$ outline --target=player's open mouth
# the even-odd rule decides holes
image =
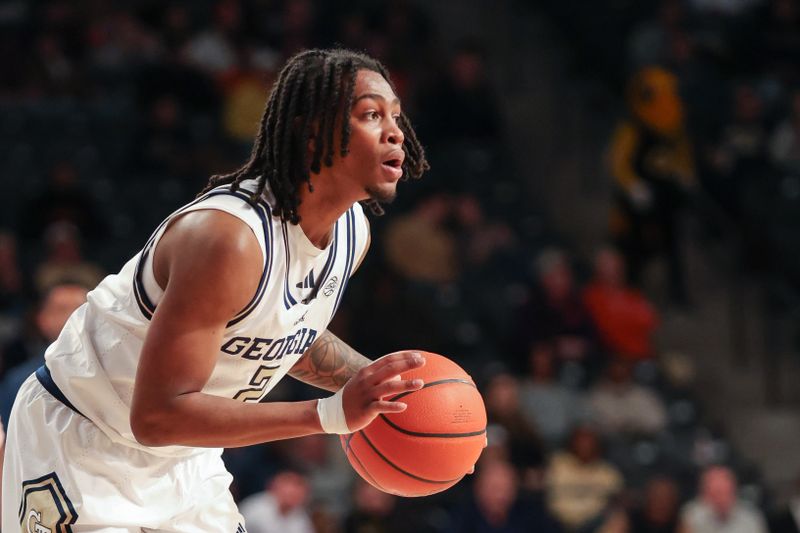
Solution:
[[[385,171],[398,180],[402,175],[402,160],[399,158],[394,158],[383,162],[381,166],[383,167]]]

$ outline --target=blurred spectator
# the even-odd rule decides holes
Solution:
[[[655,392],[641,385],[636,384],[633,380],[631,362],[615,358],[609,363],[605,379],[595,385],[589,396],[589,403],[596,421],[601,431],[607,434],[656,434],[665,428],[667,420],[665,407]]]
[[[520,495],[517,475],[511,464],[501,461],[481,462],[475,477],[472,496],[465,508],[459,509],[454,521],[456,526],[451,530],[461,533],[520,533],[532,531],[550,533],[558,531],[555,523],[547,514],[544,508],[537,502],[523,499]]]
[[[616,356],[632,360],[639,360],[653,357],[652,335],[657,325],[658,317],[655,309],[647,300],[641,291],[627,284],[624,260],[617,252],[611,249],[604,249],[598,253],[595,259],[594,279],[584,288],[584,300],[595,325],[598,335],[606,350]]]
[[[312,533],[313,529],[310,517],[306,507],[309,496],[309,486],[306,478],[298,472],[289,470],[283,470],[276,474],[269,483],[266,491],[254,494],[243,500],[239,505],[239,510],[245,520],[245,527],[249,533]]]
[[[34,281],[36,289],[40,292],[44,292],[50,287],[65,280],[73,280],[84,286],[94,288],[101,280],[105,274],[101,268],[83,257],[80,238],[76,227],[70,223],[63,222],[52,225],[45,234],[46,256],[34,273]]]
[[[630,80],[627,93],[630,116],[621,122],[615,131],[610,150],[611,171],[616,187],[616,204],[612,219],[612,233],[625,257],[632,281],[638,285],[642,280],[643,270],[651,258],[657,255],[666,255],[669,272],[669,287],[671,296],[676,303],[685,303],[687,298],[683,267],[679,249],[678,216],[687,188],[693,185],[695,172],[691,145],[684,128],[683,104],[678,93],[677,78],[670,72],[657,66],[640,69]]]
[[[284,57],[288,57],[293,54],[307,48],[313,48],[316,42],[315,36],[316,16],[316,3],[309,0],[290,0],[285,3],[279,27],[281,32],[280,39],[283,46],[281,51]]]
[[[259,122],[258,118],[263,111],[265,99],[272,84],[275,80],[276,70],[279,66],[277,54],[273,51],[265,49],[255,49],[247,48],[241,52],[242,56],[239,67],[230,71],[224,78],[222,83],[224,98],[222,116],[223,125],[226,135],[230,138],[249,147],[258,132]]]
[[[151,178],[166,175],[185,178],[190,176],[193,167],[192,158],[188,157],[192,152],[192,141],[188,127],[186,113],[184,107],[174,95],[164,94],[154,100],[140,132],[136,147],[138,151],[136,155],[138,169],[148,173]]]
[[[25,87],[26,96],[37,98],[72,98],[84,95],[85,89],[81,63],[76,61],[68,52],[69,48],[63,38],[55,32],[43,31],[36,36],[32,49],[27,51],[33,58],[28,64],[25,76],[28,82]]]
[[[770,533],[800,533],[800,476],[795,481],[793,493],[786,504],[778,509],[770,518],[769,523],[769,529]]]
[[[359,294],[354,287],[352,298],[361,297],[361,305],[353,305],[353,323],[358,324],[357,328],[352,328],[348,337],[363,353],[372,355],[388,353],[407,346],[418,346],[440,353],[445,353],[443,342],[443,333],[437,321],[437,307],[431,306],[428,299],[408,290],[402,280],[388,268],[373,268],[368,271],[373,279],[365,279],[365,286],[369,287],[367,294]],[[387,315],[394,318],[390,321],[386,320]],[[365,261],[371,260],[369,255]]]
[[[380,491],[359,478],[356,483],[354,491],[354,507],[344,520],[343,530],[347,533],[397,533],[408,530],[403,518],[399,516],[396,510],[396,496]]]
[[[628,520],[627,533],[686,533],[680,524],[679,515],[680,493],[675,481],[667,477],[655,477],[648,482],[645,491],[643,504],[631,511]]]
[[[74,165],[68,161],[59,161],[50,169],[46,189],[21,207],[18,234],[24,239],[31,241],[39,241],[44,238],[46,232],[54,223],[69,223],[76,227],[85,239],[96,240],[105,237],[107,230],[107,224],[90,192],[80,185],[77,172]]]
[[[593,354],[595,346],[594,332],[590,317],[579,291],[575,284],[572,268],[564,251],[552,249],[541,253],[537,260],[538,282],[537,290],[532,297],[530,302],[518,312],[517,350],[525,350],[535,342],[552,340],[558,357],[563,360],[583,360]]]
[[[734,194],[740,190],[741,185],[752,180],[761,180],[767,171],[768,131],[765,123],[762,99],[754,87],[746,83],[742,83],[735,88],[733,98],[733,115],[731,121],[724,126],[720,139],[714,151],[712,164],[721,181],[714,192],[718,195],[725,207],[738,214],[740,209],[739,200]]]
[[[687,529],[687,533],[767,533],[765,520],[757,509],[738,499],[737,494],[737,481],[733,473],[729,468],[721,466],[712,466],[704,471],[701,478],[698,498],[685,505],[680,515]]]
[[[752,9],[764,0],[689,0],[689,5],[695,10],[699,12],[707,12],[714,15],[733,16],[740,15]]]
[[[544,458],[544,451],[540,440],[535,428],[521,412],[519,398],[519,383],[511,374],[498,374],[491,378],[484,393],[489,423],[501,425],[506,431],[511,462],[518,468],[522,470],[527,485],[529,476],[538,477],[537,470],[542,466]]]
[[[17,241],[13,234],[7,231],[0,230],[0,311],[4,314],[12,314],[19,313],[23,304],[24,294],[24,286],[23,277],[21,272],[18,254]]]
[[[438,284],[453,282],[459,274],[457,258],[457,244],[452,231],[445,224],[451,212],[451,202],[445,194],[437,193],[426,197],[419,202],[410,214],[392,218],[383,239],[387,261],[397,273],[409,280],[423,283]]]
[[[767,19],[763,25],[759,36],[763,41],[763,50],[760,57],[768,63],[770,68],[775,71],[787,82],[798,82],[797,66],[800,62],[800,7],[796,0],[773,0],[768,3],[768,14]]]
[[[242,10],[240,2],[236,0],[220,0],[214,4],[212,27],[197,34],[187,43],[183,52],[189,63],[214,76],[219,76],[236,66],[237,57],[235,45],[242,36]]]
[[[569,433],[578,423],[587,421],[588,417],[585,401],[574,391],[559,382],[556,377],[557,366],[552,342],[541,342],[533,345],[530,350],[528,372],[522,383],[520,393],[520,408],[523,414],[537,429],[549,448],[561,447]]]
[[[631,66],[636,69],[655,64],[663,64],[667,62],[670,56],[670,48],[673,35],[680,33],[686,21],[686,8],[682,0],[664,0],[659,3],[657,18],[645,21],[632,31],[629,40],[629,54],[631,61]]]
[[[596,432],[588,427],[584,426],[578,428],[573,432],[568,448],[564,451],[553,454],[546,475],[546,494],[548,506],[551,512],[568,531],[578,531],[584,527],[601,520],[613,497],[623,489],[623,478],[616,468],[603,459],[599,438]]]
[[[459,231],[459,248],[462,252],[461,262],[468,270],[479,271],[490,263],[499,253],[512,247],[514,243],[514,236],[510,227],[506,223],[488,220],[477,197],[471,194],[463,194],[452,201],[453,216]]]
[[[776,128],[771,138],[769,148],[772,161],[776,167],[784,171],[800,174],[800,90],[795,90],[791,98],[791,102],[790,115],[781,123]]]
[[[472,43],[464,43],[458,47],[450,58],[448,68],[443,76],[434,81],[434,85],[423,91],[419,98],[419,111],[418,115],[420,136],[433,146],[438,144],[462,141],[497,142],[501,133],[500,112],[497,106],[492,88],[489,84],[483,54],[479,47]]]
[[[298,471],[305,472],[311,494],[313,494],[315,502],[324,505],[327,510],[338,516],[342,516],[351,503],[343,495],[347,493],[353,477],[353,471],[341,450],[339,439],[323,434],[316,434],[299,438],[273,443],[273,447],[277,445],[286,464],[291,468]]]
[[[61,284],[53,287],[45,295],[35,315],[36,337],[28,339],[19,338],[10,346],[6,346],[3,351],[4,363],[9,365],[0,384],[0,416],[4,420],[8,420],[16,394],[23,382],[44,363],[44,354],[46,349],[59,335],[71,314],[86,301],[87,290],[84,286],[73,284]],[[14,349],[16,344],[16,359],[25,355],[25,359],[10,361],[6,359]]]
[[[138,63],[156,60],[162,51],[157,36],[142,24],[134,14],[123,9],[117,9],[105,16],[99,17],[87,28],[87,40],[91,48],[89,61],[94,67],[107,71],[121,71],[134,68]]]

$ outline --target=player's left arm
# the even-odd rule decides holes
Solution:
[[[370,364],[371,360],[358,352],[329,331],[325,331],[320,336],[295,364],[288,374],[294,378],[319,388],[335,392],[339,389],[362,368]]]
[[[369,365],[372,361],[355,350],[332,333],[326,330],[301,357],[289,372],[292,377],[316,387],[334,392],[338,390],[363,367]],[[371,243],[371,235],[368,219],[364,217],[367,227],[367,238],[365,247],[355,267],[354,272],[359,268],[365,257]]]

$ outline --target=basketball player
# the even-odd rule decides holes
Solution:
[[[380,203],[392,200],[400,177],[421,177],[428,164],[384,67],[370,57],[344,50],[312,50],[293,56],[283,68],[269,98],[249,162],[231,174],[214,176],[196,200],[175,212],[158,227],[140,253],[88,294],[88,302],[76,311],[46,355],[46,362],[21,388],[9,420],[3,490],[2,532],[245,532],[245,527],[229,492],[230,477],[221,460],[221,449],[321,433],[349,433],[364,427],[380,413],[400,412],[406,405],[386,397],[423,387],[421,380],[401,380],[398,374],[425,364],[421,354],[403,351],[371,362],[326,330],[351,276],[361,263],[369,244],[369,227],[360,202],[380,214]],[[336,393],[319,401],[260,403],[285,374]]]

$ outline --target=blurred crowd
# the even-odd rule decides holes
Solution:
[[[504,146],[503,101],[493,92],[483,43],[470,39],[445,48],[427,11],[410,0],[363,2],[304,0],[132,1],[123,6],[95,0],[8,0],[0,6],[0,47],[5,61],[0,77],[0,195],[7,202],[0,214],[0,414],[6,420],[18,385],[43,362],[43,351],[90,289],[138,250],[161,219],[198,192],[211,174],[238,166],[248,153],[270,85],[286,57],[303,48],[337,44],[364,50],[386,63],[432,163],[432,172],[419,183],[403,183],[387,217],[373,218],[373,245],[331,329],[371,358],[399,349],[418,348],[449,355],[471,373],[482,392],[489,416],[488,445],[474,474],[447,493],[411,501],[384,494],[356,478],[335,440],[322,435],[225,452],[225,461],[235,478],[232,489],[251,532],[501,532],[546,531],[621,533],[768,532],[798,531],[800,496],[775,510],[755,470],[728,441],[723,428],[706,419],[694,393],[691,361],[655,339],[663,310],[641,282],[649,263],[660,258],[667,265],[670,305],[691,305],[680,250],[679,213],[695,198],[710,198],[754,245],[768,246],[758,217],[769,217],[785,245],[800,235],[781,226],[792,217],[763,195],[778,194],[785,207],[800,198],[800,95],[796,68],[800,45],[800,9],[794,0],[712,2],[663,0],[654,13],[641,12],[616,53],[628,60],[604,63],[611,83],[631,74],[620,93],[629,106],[611,142],[609,169],[617,188],[607,243],[592,258],[578,257],[529,198],[526,183]],[[317,397],[321,393],[287,379],[267,398],[272,401]],[[591,31],[576,46],[593,44]]]

